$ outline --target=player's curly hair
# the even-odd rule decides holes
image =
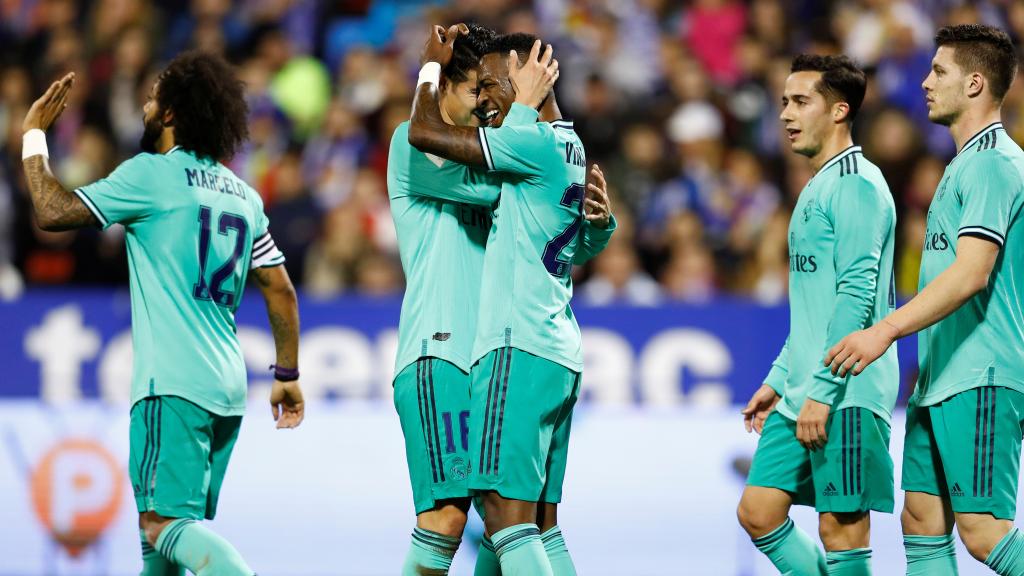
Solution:
[[[953,59],[965,73],[980,73],[987,79],[992,96],[998,101],[1002,101],[1014,79],[1018,65],[1018,57],[1010,37],[1001,29],[979,24],[965,24],[944,27],[939,30],[935,37],[936,47],[947,46],[954,46]]]
[[[469,72],[478,66],[480,58],[485,54],[489,45],[497,36],[496,32],[486,27],[471,23],[467,25],[470,33],[457,37],[453,45],[453,57],[443,71],[445,78],[454,83],[460,83],[467,80]]]
[[[528,57],[534,44],[540,38],[528,33],[518,32],[497,36],[490,44],[486,52],[489,53],[499,53],[506,55],[512,50],[516,50],[520,63],[524,63]]]
[[[846,102],[849,107],[849,111],[846,118],[847,123],[852,123],[863,102],[866,90],[866,75],[849,57],[842,55],[824,55],[800,54],[794,60],[791,67],[791,72],[812,71],[821,73],[821,77],[817,84],[816,89],[831,103]]]
[[[238,79],[232,66],[219,56],[201,51],[187,51],[174,58],[158,78],[156,99],[160,111],[170,110],[173,114],[174,142],[199,157],[219,161],[230,160],[248,136],[248,107],[244,94],[244,84]]]

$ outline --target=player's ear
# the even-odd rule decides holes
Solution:
[[[966,86],[965,91],[968,97],[976,97],[981,94],[985,85],[985,79],[982,74],[976,72],[966,76]]]
[[[847,117],[849,113],[849,104],[845,102],[838,102],[833,105],[833,119],[835,123],[845,122]]]
[[[161,119],[164,126],[172,126],[174,119],[174,115],[173,111],[169,109],[165,109],[162,113]]]

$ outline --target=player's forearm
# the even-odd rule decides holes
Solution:
[[[47,157],[37,154],[23,160],[23,168],[30,193],[30,197],[35,211],[39,227],[48,231],[66,230],[96,224],[95,217],[73,193],[65,189],[49,169]]]
[[[486,163],[476,130],[468,127],[454,126],[446,123],[440,113],[437,87],[434,83],[426,82],[419,85],[416,90],[409,130],[409,143],[421,151],[434,154],[458,163],[480,167],[486,167]]]
[[[276,365],[285,368],[296,368],[298,363],[299,327],[299,318],[296,293],[289,284],[288,289],[279,289],[270,294],[266,295],[266,300],[268,319],[275,343],[276,355]]]
[[[988,273],[958,259],[924,288],[919,294],[887,317],[885,321],[898,330],[897,338],[918,332],[942,320],[954,312],[985,287],[988,281]]]

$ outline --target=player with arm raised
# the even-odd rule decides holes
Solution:
[[[184,575],[185,568],[200,576],[254,574],[232,544],[197,522],[215,517],[219,493],[244,412],[247,388],[245,365],[235,332],[234,313],[240,303],[247,275],[251,272],[264,295],[277,353],[271,403],[278,429],[299,426],[305,414],[297,364],[299,325],[296,295],[283,265],[284,258],[271,239],[260,196],[220,162],[228,160],[247,136],[247,111],[242,86],[228,64],[216,56],[193,51],[176,57],[159,76],[144,107],[143,152],[121,164],[110,176],[71,192],[49,171],[45,132],[65,108],[75,75],[66,75],[33,104],[24,121],[23,165],[38,223],[45,230],[123,224],[129,260],[134,360],[131,401],[129,471],[138,511],[144,575]]]
[[[501,191],[498,176],[419,151],[408,143],[408,121],[399,126],[392,138],[388,164],[389,194],[407,283],[399,329],[399,350],[396,358],[395,405],[402,423],[417,520],[403,574],[418,574],[417,570],[447,571],[460,542],[470,505],[468,484],[469,372],[477,319],[484,254],[491,225],[491,209]],[[454,39],[452,58],[440,75],[438,85],[440,112],[445,123],[463,126],[476,126],[477,66],[494,34],[485,28],[469,25],[467,33]],[[492,546],[484,540],[477,561],[477,574],[496,573]],[[605,197],[603,177],[595,165],[594,197]],[[529,116],[521,123],[534,123]]]
[[[873,324],[894,308],[893,259],[896,215],[893,198],[879,169],[865,158],[850,136],[852,124],[865,94],[865,75],[847,57],[801,55],[795,59],[784,89],[782,118],[793,151],[807,157],[815,173],[801,192],[789,224],[790,335],[766,379],[744,410],[748,431],[754,427],[761,435],[738,511],[739,521],[758,547],[784,574],[811,575],[827,574],[871,574],[870,510],[892,513],[894,502],[893,467],[888,451],[891,416],[900,383],[895,347],[860,381],[852,383],[829,372],[819,362],[824,352],[850,330]],[[819,533],[826,550],[824,557],[815,542],[788,518],[792,504],[813,506],[819,513]]]
[[[578,392],[582,361],[579,329],[569,307],[572,287],[569,271],[579,252],[600,250],[614,228],[614,221],[606,211],[585,215],[585,207],[600,204],[585,195],[586,154],[570,123],[562,120],[550,88],[558,74],[549,49],[538,61],[540,43],[530,35],[516,34],[500,37],[480,63],[478,104],[486,125],[476,130],[446,124],[439,114],[436,89],[429,81],[418,86],[408,141],[419,149],[469,166],[488,169],[502,176],[502,185],[484,260],[479,316],[473,355],[470,431],[471,463],[469,488],[483,492],[486,530],[493,542],[504,575],[531,574],[573,574],[574,569],[557,526],[556,505],[560,500],[572,411]],[[424,53],[424,72],[447,61],[457,26],[446,31],[437,27]],[[598,242],[586,242],[583,229],[591,226]],[[530,118],[528,126],[511,125],[520,118]],[[540,115],[531,105],[540,101]],[[546,528],[543,541],[538,527]]]
[[[919,331],[919,378],[908,406],[902,481],[906,495],[902,519],[909,575],[957,574],[952,534],[954,523],[969,553],[999,574],[1024,574],[1024,536],[1014,527],[1024,413],[1024,223],[1024,153],[1001,125],[1001,105],[1018,69],[1017,53],[1007,33],[986,25],[957,25],[939,30],[931,72],[923,83],[931,121],[948,127],[959,151],[947,167],[929,208],[918,295],[878,324],[847,336],[828,353],[824,363],[840,374],[860,374],[898,338]]]

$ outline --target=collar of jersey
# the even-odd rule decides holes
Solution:
[[[838,162],[843,158],[850,154],[861,152],[861,146],[857,145],[852,145],[834,156],[822,166],[822,168],[816,174],[820,174]]]
[[[552,127],[561,128],[574,129],[573,121],[561,120],[556,120],[551,122]]]
[[[167,155],[181,148],[180,145],[175,145],[164,154]]]
[[[999,129],[1003,129],[1002,122],[994,122],[981,130],[971,137],[959,151],[956,156],[958,156],[963,152],[971,147],[979,141],[979,139],[989,132]]]

